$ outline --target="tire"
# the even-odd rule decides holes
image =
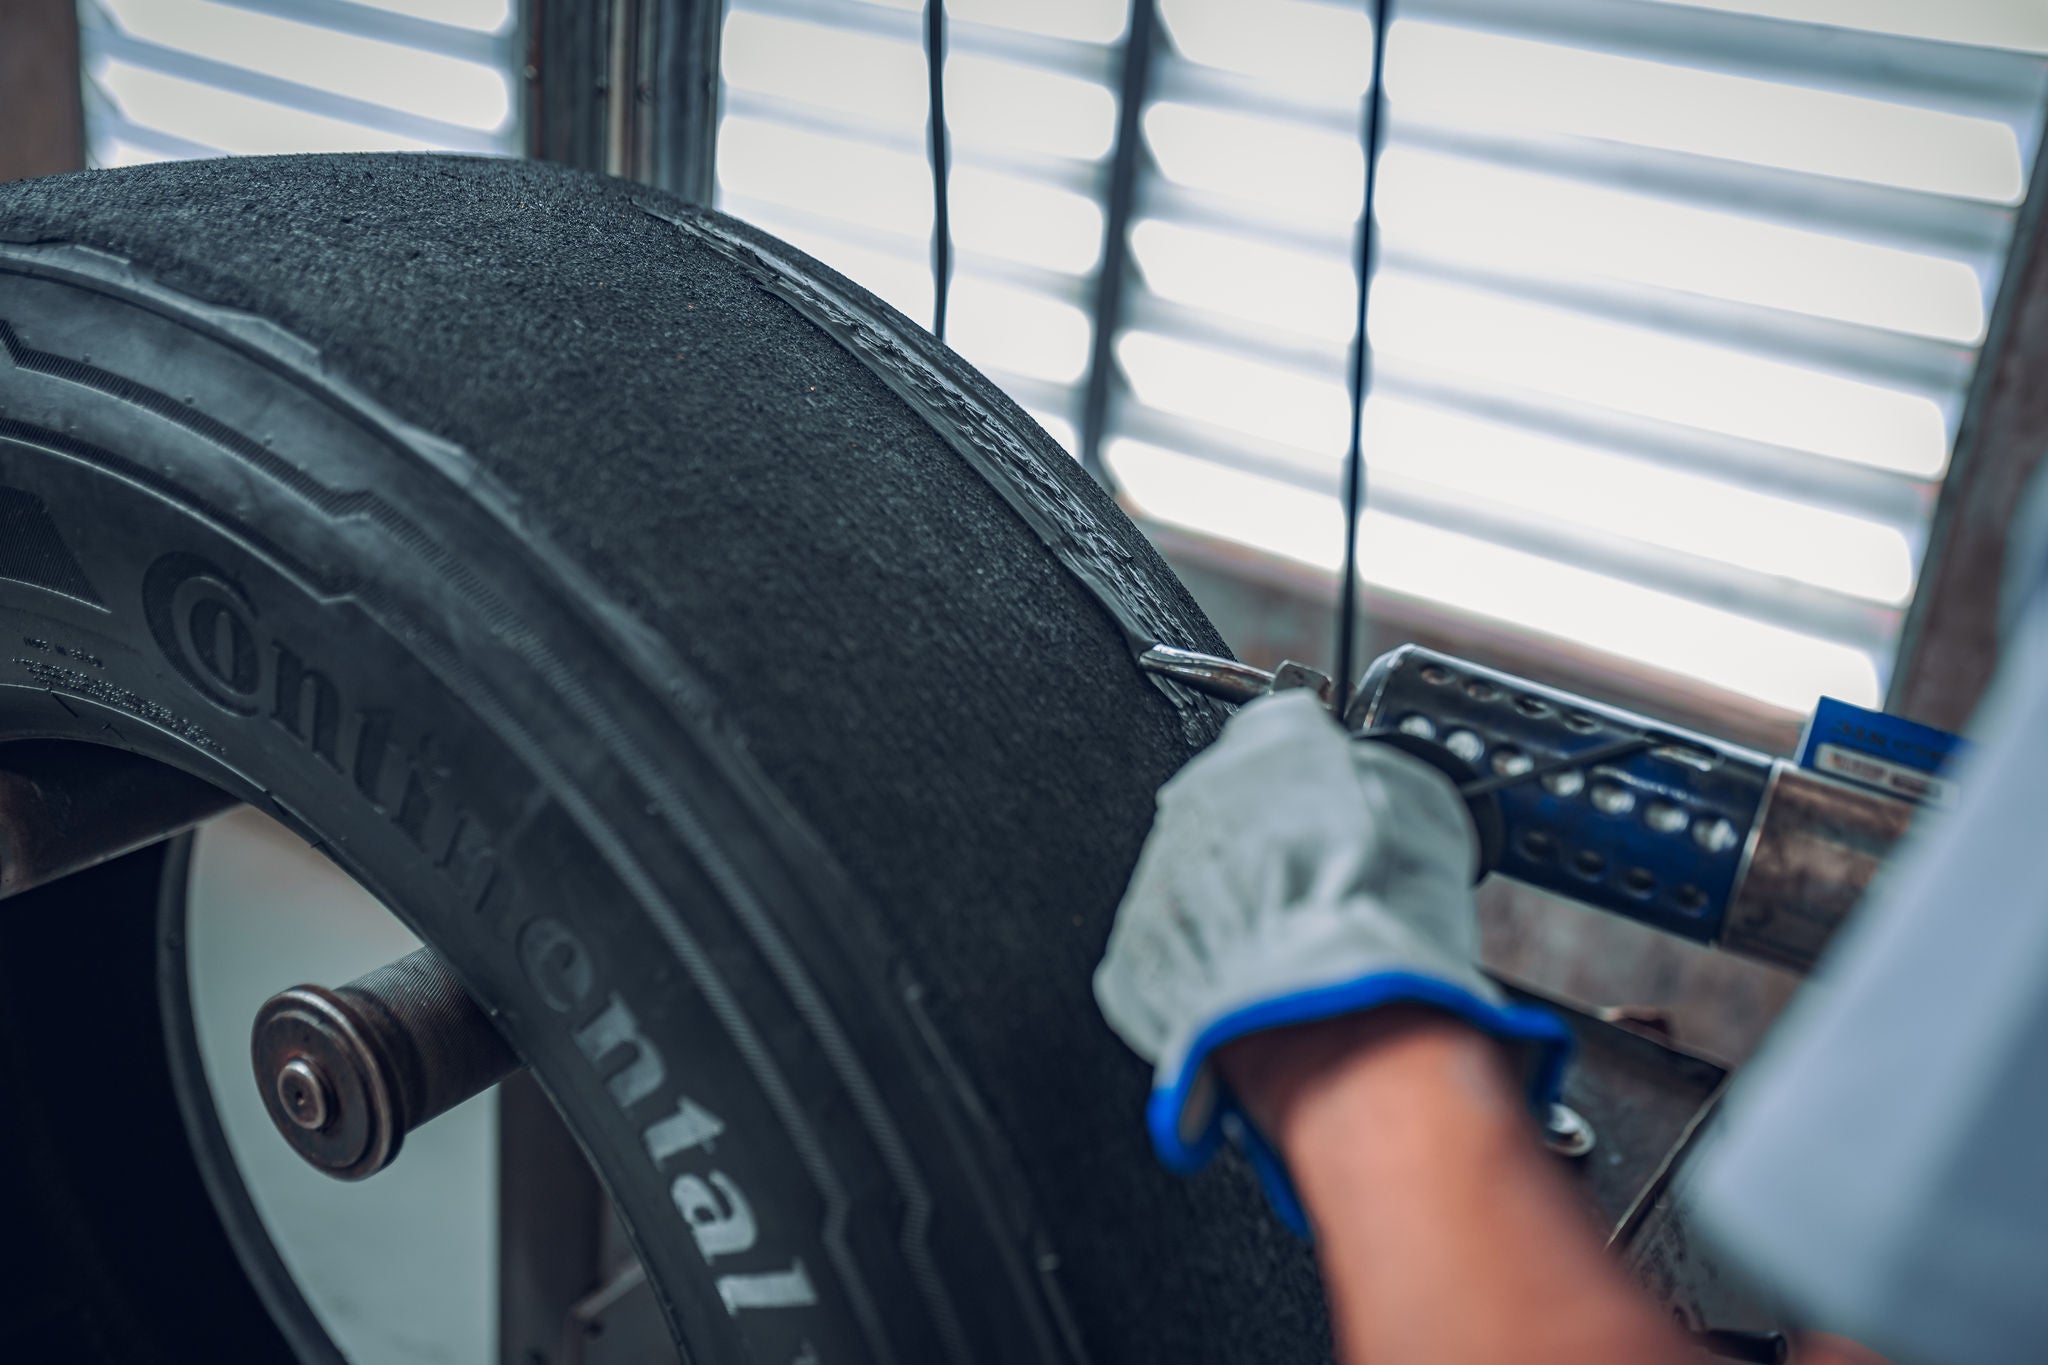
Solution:
[[[0,737],[110,743],[193,771],[277,816],[329,854],[445,955],[545,1086],[615,1199],[678,1337],[699,1361],[1322,1361],[1330,1349],[1313,1267],[1236,1167],[1179,1182],[1155,1166],[1141,1127],[1147,1071],[1102,1025],[1088,983],[1160,782],[1213,734],[1219,713],[1134,668],[1129,633],[1220,652],[1212,627],[1114,504],[1003,395],[897,313],[786,245],[642,187],[523,162],[351,155],[172,164],[0,186]],[[149,931],[75,878],[0,908],[0,1055],[13,1121],[0,1138],[11,1243],[50,1247],[40,1278],[0,1279],[0,1357],[169,1360],[331,1352],[277,1305],[217,1282],[226,1243],[193,1220],[198,1176],[152,1082],[110,1115],[90,1082],[111,1046],[148,1072],[162,1048],[111,1007],[70,1029],[84,985],[148,993]],[[92,875],[146,884],[158,853]]]

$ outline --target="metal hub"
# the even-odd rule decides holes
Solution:
[[[285,1063],[278,1076],[278,1097],[287,1114],[299,1128],[316,1131],[326,1126],[330,1112],[330,1088],[325,1075],[306,1057],[293,1057]]]
[[[520,1064],[483,1012],[469,999],[445,963],[424,948],[337,989],[302,984],[277,994],[260,1007],[252,1034],[252,1059],[259,1089],[278,1132],[314,1167],[343,1180],[364,1179],[389,1165],[399,1153],[406,1133],[510,1075]]]
[[[400,1103],[393,1080],[396,1067],[373,1030],[339,993],[317,986],[298,986],[272,997],[259,1011],[252,1040],[252,1058],[267,1110],[280,1132],[309,1163],[340,1179],[362,1179],[380,1170],[397,1156],[405,1129],[399,1121]]]

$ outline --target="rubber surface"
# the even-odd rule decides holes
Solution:
[[[222,161],[66,177],[0,188],[0,242],[87,244],[182,294],[267,318],[317,350],[322,366],[419,428],[452,442],[512,496],[530,533],[586,570],[602,592],[586,605],[597,629],[659,638],[716,697],[732,738],[796,810],[879,916],[879,939],[921,991],[923,1010],[1020,1172],[1081,1345],[1097,1361],[1288,1361],[1327,1357],[1324,1314],[1307,1253],[1276,1227],[1241,1169],[1180,1183],[1152,1162],[1141,1125],[1147,1074],[1098,1019],[1087,983],[1150,815],[1152,791],[1190,752],[1185,716],[1134,669],[1118,627],[969,464],[869,368],[777,296],[644,206],[689,212],[643,188],[519,162],[376,156]],[[1193,649],[1222,647],[1165,567],[1108,499],[1075,470],[1059,476],[1094,514],[1104,541],[1171,600]],[[1055,450],[1006,399],[978,386],[980,402],[1050,457]],[[594,678],[625,665],[596,656],[581,661]]]

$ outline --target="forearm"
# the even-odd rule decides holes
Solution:
[[[1684,1339],[1606,1255],[1586,1215],[1534,1139],[1495,1043],[1462,1025],[1423,1009],[1404,1009],[1246,1038],[1220,1055],[1226,1076],[1282,1151],[1312,1221],[1342,1357],[1353,1362],[1495,1365],[1507,1359],[1531,1365],[1649,1365],[1698,1360]]]

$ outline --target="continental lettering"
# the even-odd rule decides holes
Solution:
[[[268,626],[253,596],[226,571],[195,555],[177,552],[160,557],[143,576],[144,615],[166,660],[203,698],[239,717],[263,717],[307,755],[350,780],[356,791],[401,833],[445,879],[460,904],[480,908],[496,877],[495,836],[474,813],[449,798],[452,775],[431,734],[418,734],[401,743],[402,713],[352,695],[333,673]]]
[[[244,615],[224,596],[224,585],[202,582],[185,584],[180,597],[190,596],[189,604],[181,600],[176,622],[185,652],[196,668],[204,671],[218,690],[243,699],[256,694],[260,678],[255,639]]]
[[[707,1262],[752,1250],[759,1232],[749,1203],[737,1185],[720,1170],[701,1177],[687,1174],[678,1176],[671,1185],[671,1201],[692,1229],[699,1252]]]
[[[143,599],[150,630],[167,661],[201,697],[235,716],[262,720],[314,761],[332,770],[435,865],[471,909],[509,905],[518,894],[499,874],[496,837],[490,827],[450,797],[453,776],[430,734],[408,735],[401,709],[352,694],[350,685],[265,621],[254,597],[220,567],[182,551],[160,557],[145,574]],[[648,1161],[670,1190],[670,1206],[714,1278],[721,1300],[732,1314],[813,1307],[819,1296],[802,1261],[776,1254],[773,1232],[743,1178],[720,1164],[716,1147],[728,1123],[700,1101],[673,1091],[668,1061],[621,994],[606,986],[591,948],[563,920],[545,914],[523,921],[504,911],[524,977],[545,1007],[565,1023],[580,1055],[615,1107],[636,1128]],[[76,671],[22,658],[16,662],[85,690]],[[805,1341],[795,1361],[816,1365],[816,1353]]]
[[[378,708],[359,711],[354,718],[352,752],[352,775],[357,791],[381,809],[388,809],[388,804],[381,799],[382,785],[391,750],[390,737],[392,718],[390,710]]]
[[[338,748],[342,706],[338,688],[327,674],[307,666],[301,658],[281,643],[273,643],[275,680],[270,716],[273,722],[328,766],[339,772],[341,765]]]
[[[692,1147],[706,1146],[725,1130],[722,1121],[691,1099],[686,1096],[679,1099],[675,1112],[648,1124],[643,1135],[644,1144],[651,1160],[658,1166],[670,1158]]]
[[[462,901],[474,912],[480,912],[490,903],[493,891],[498,885],[498,855],[490,831],[466,811],[459,811],[441,864],[447,879],[459,890]]]
[[[649,1115],[634,1112],[659,1093],[669,1078],[665,1059],[616,991],[601,991],[597,960],[573,929],[554,916],[540,915],[526,922],[515,934],[517,952],[529,985],[551,1012],[578,1020],[571,1030],[579,1051],[619,1111],[639,1126],[642,1145],[653,1168],[668,1178],[671,1204],[707,1266],[757,1252],[765,1231],[754,1202],[739,1179],[715,1163],[715,1140],[727,1131],[725,1121],[690,1095],[675,1095],[668,1107]],[[716,1281],[721,1300],[735,1317],[745,1311],[810,1307],[818,1296],[801,1259],[765,1270],[722,1270]],[[807,1342],[799,1359],[817,1360]]]
[[[573,1032],[580,1051],[601,1073],[609,1069],[607,1063],[623,1054],[625,1061],[607,1080],[607,1087],[619,1108],[627,1111],[659,1090],[666,1076],[661,1054],[643,1034],[630,1008],[619,995],[613,992],[601,1013]]]
[[[563,1015],[574,1011],[593,995],[596,983],[594,964],[576,936],[555,918],[542,916],[530,921],[518,935],[518,950],[529,981],[548,1008]]]
[[[766,1273],[722,1275],[717,1282],[718,1291],[729,1312],[736,1316],[743,1310],[808,1306],[816,1302],[816,1293],[800,1260],[792,1263],[787,1270]]]

